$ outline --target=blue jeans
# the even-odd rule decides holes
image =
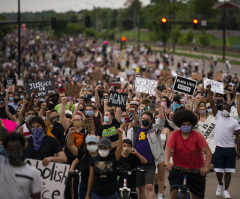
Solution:
[[[118,199],[118,192],[116,192],[113,194],[106,196],[104,196],[98,195],[92,192],[91,195],[91,199]]]
[[[81,182],[79,188],[79,193],[80,199],[85,199],[87,191],[87,188],[88,184],[87,183]]]

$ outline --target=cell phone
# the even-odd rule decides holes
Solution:
[[[126,117],[125,120],[126,123],[129,123],[129,117]]]

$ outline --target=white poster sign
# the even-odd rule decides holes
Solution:
[[[145,93],[146,93],[154,95],[155,93],[155,91],[154,91],[157,86],[157,81],[143,78],[136,78],[135,86],[136,88],[136,92]]]
[[[64,197],[64,192],[67,181],[68,174],[70,166],[66,164],[62,164],[58,163],[50,162],[47,167],[44,167],[41,160],[26,159],[26,163],[27,163],[36,168],[39,172],[40,177],[42,181],[43,190],[41,193],[41,198],[44,199],[48,198],[63,199]]]
[[[211,91],[222,94],[224,94],[223,83],[216,81],[210,79],[204,78],[204,87],[206,90],[206,86],[210,84],[211,86]]]

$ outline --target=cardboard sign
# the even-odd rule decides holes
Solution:
[[[93,73],[89,73],[89,75],[91,78],[91,80],[96,81],[101,81],[103,77],[101,72],[91,72]]]
[[[37,98],[48,96],[50,92],[55,92],[55,79],[53,78],[47,78],[49,79],[44,79],[30,82],[26,83],[26,88],[27,92],[31,97],[31,94],[33,93],[33,89],[34,90],[38,91],[38,95],[34,96]]]
[[[126,106],[128,95],[127,93],[120,93],[120,94],[114,91],[110,91],[110,95],[108,101],[108,105],[111,106],[120,107],[125,108]]]
[[[161,71],[160,77],[161,79],[161,84],[165,84],[164,85],[169,83],[168,79],[169,81],[170,77],[171,79],[172,77],[171,71]]]
[[[96,131],[94,123],[93,118],[86,118],[83,125],[83,128],[90,132],[91,131]]]
[[[110,68],[108,69],[110,74],[118,74],[119,73],[118,69],[114,67],[115,68]]]
[[[213,73],[213,80],[218,81],[222,81],[223,77],[223,73]]]
[[[214,92],[222,94],[224,94],[224,87],[223,83],[216,81],[210,79],[204,78],[204,87],[206,90],[206,86],[210,84],[211,86],[211,91]]]
[[[65,61],[64,64],[64,66],[73,68],[74,66],[74,61]]]
[[[79,94],[82,88],[81,86],[73,85],[65,85],[65,88],[64,86],[66,93],[67,91],[67,96],[70,97],[74,97],[78,98],[79,96]]]
[[[14,84],[7,89],[7,93],[11,92],[15,93],[15,85]]]
[[[197,81],[188,79],[180,76],[177,76],[174,83],[173,91],[184,93],[189,95],[193,95],[194,92],[197,85]]]
[[[142,74],[142,78],[144,76],[146,78],[147,78],[151,79],[152,77],[152,73],[150,72],[143,72]]]
[[[17,86],[24,86],[24,80],[17,80]]]
[[[193,80],[202,81],[203,80],[203,76],[202,73],[194,73],[196,74],[192,74],[192,78]]]
[[[6,90],[7,89],[14,84],[15,86],[16,82],[16,78],[7,78],[3,80],[3,88],[4,86]]]
[[[33,167],[35,167],[39,172],[39,173],[42,183],[43,189],[41,193],[41,198],[43,199],[48,198],[63,199],[64,197],[64,192],[67,181],[70,165],[51,162],[45,168],[42,164],[42,161],[40,160],[27,159],[24,161]]]
[[[116,77],[110,77],[109,80],[109,86],[113,86],[120,87],[121,85],[120,78]]]
[[[157,81],[153,80],[146,79],[142,78],[136,78],[135,84],[136,92],[145,93],[146,93],[154,95],[155,93],[155,91],[154,91],[157,86]]]

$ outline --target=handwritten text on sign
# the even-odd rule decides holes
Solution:
[[[211,91],[222,94],[224,94],[223,83],[216,81],[210,79],[204,78],[204,87],[206,90],[206,86],[210,84],[211,86]]]
[[[43,190],[41,193],[41,198],[44,199],[53,199],[51,198],[58,199],[63,199],[64,197],[64,192],[67,181],[68,172],[70,166],[65,164],[56,163],[50,162],[48,166],[46,167],[42,166],[42,161],[38,160],[28,159],[25,162],[36,168],[39,172],[40,177],[42,181]]]
[[[125,93],[119,93],[112,91],[111,90],[108,102],[109,107],[110,106],[123,107],[125,108],[127,100],[128,95]]]
[[[154,91],[157,86],[157,81],[153,80],[146,79],[142,78],[136,78],[135,86],[136,88],[136,92],[145,93],[151,94],[154,95],[155,93],[155,91]]]

